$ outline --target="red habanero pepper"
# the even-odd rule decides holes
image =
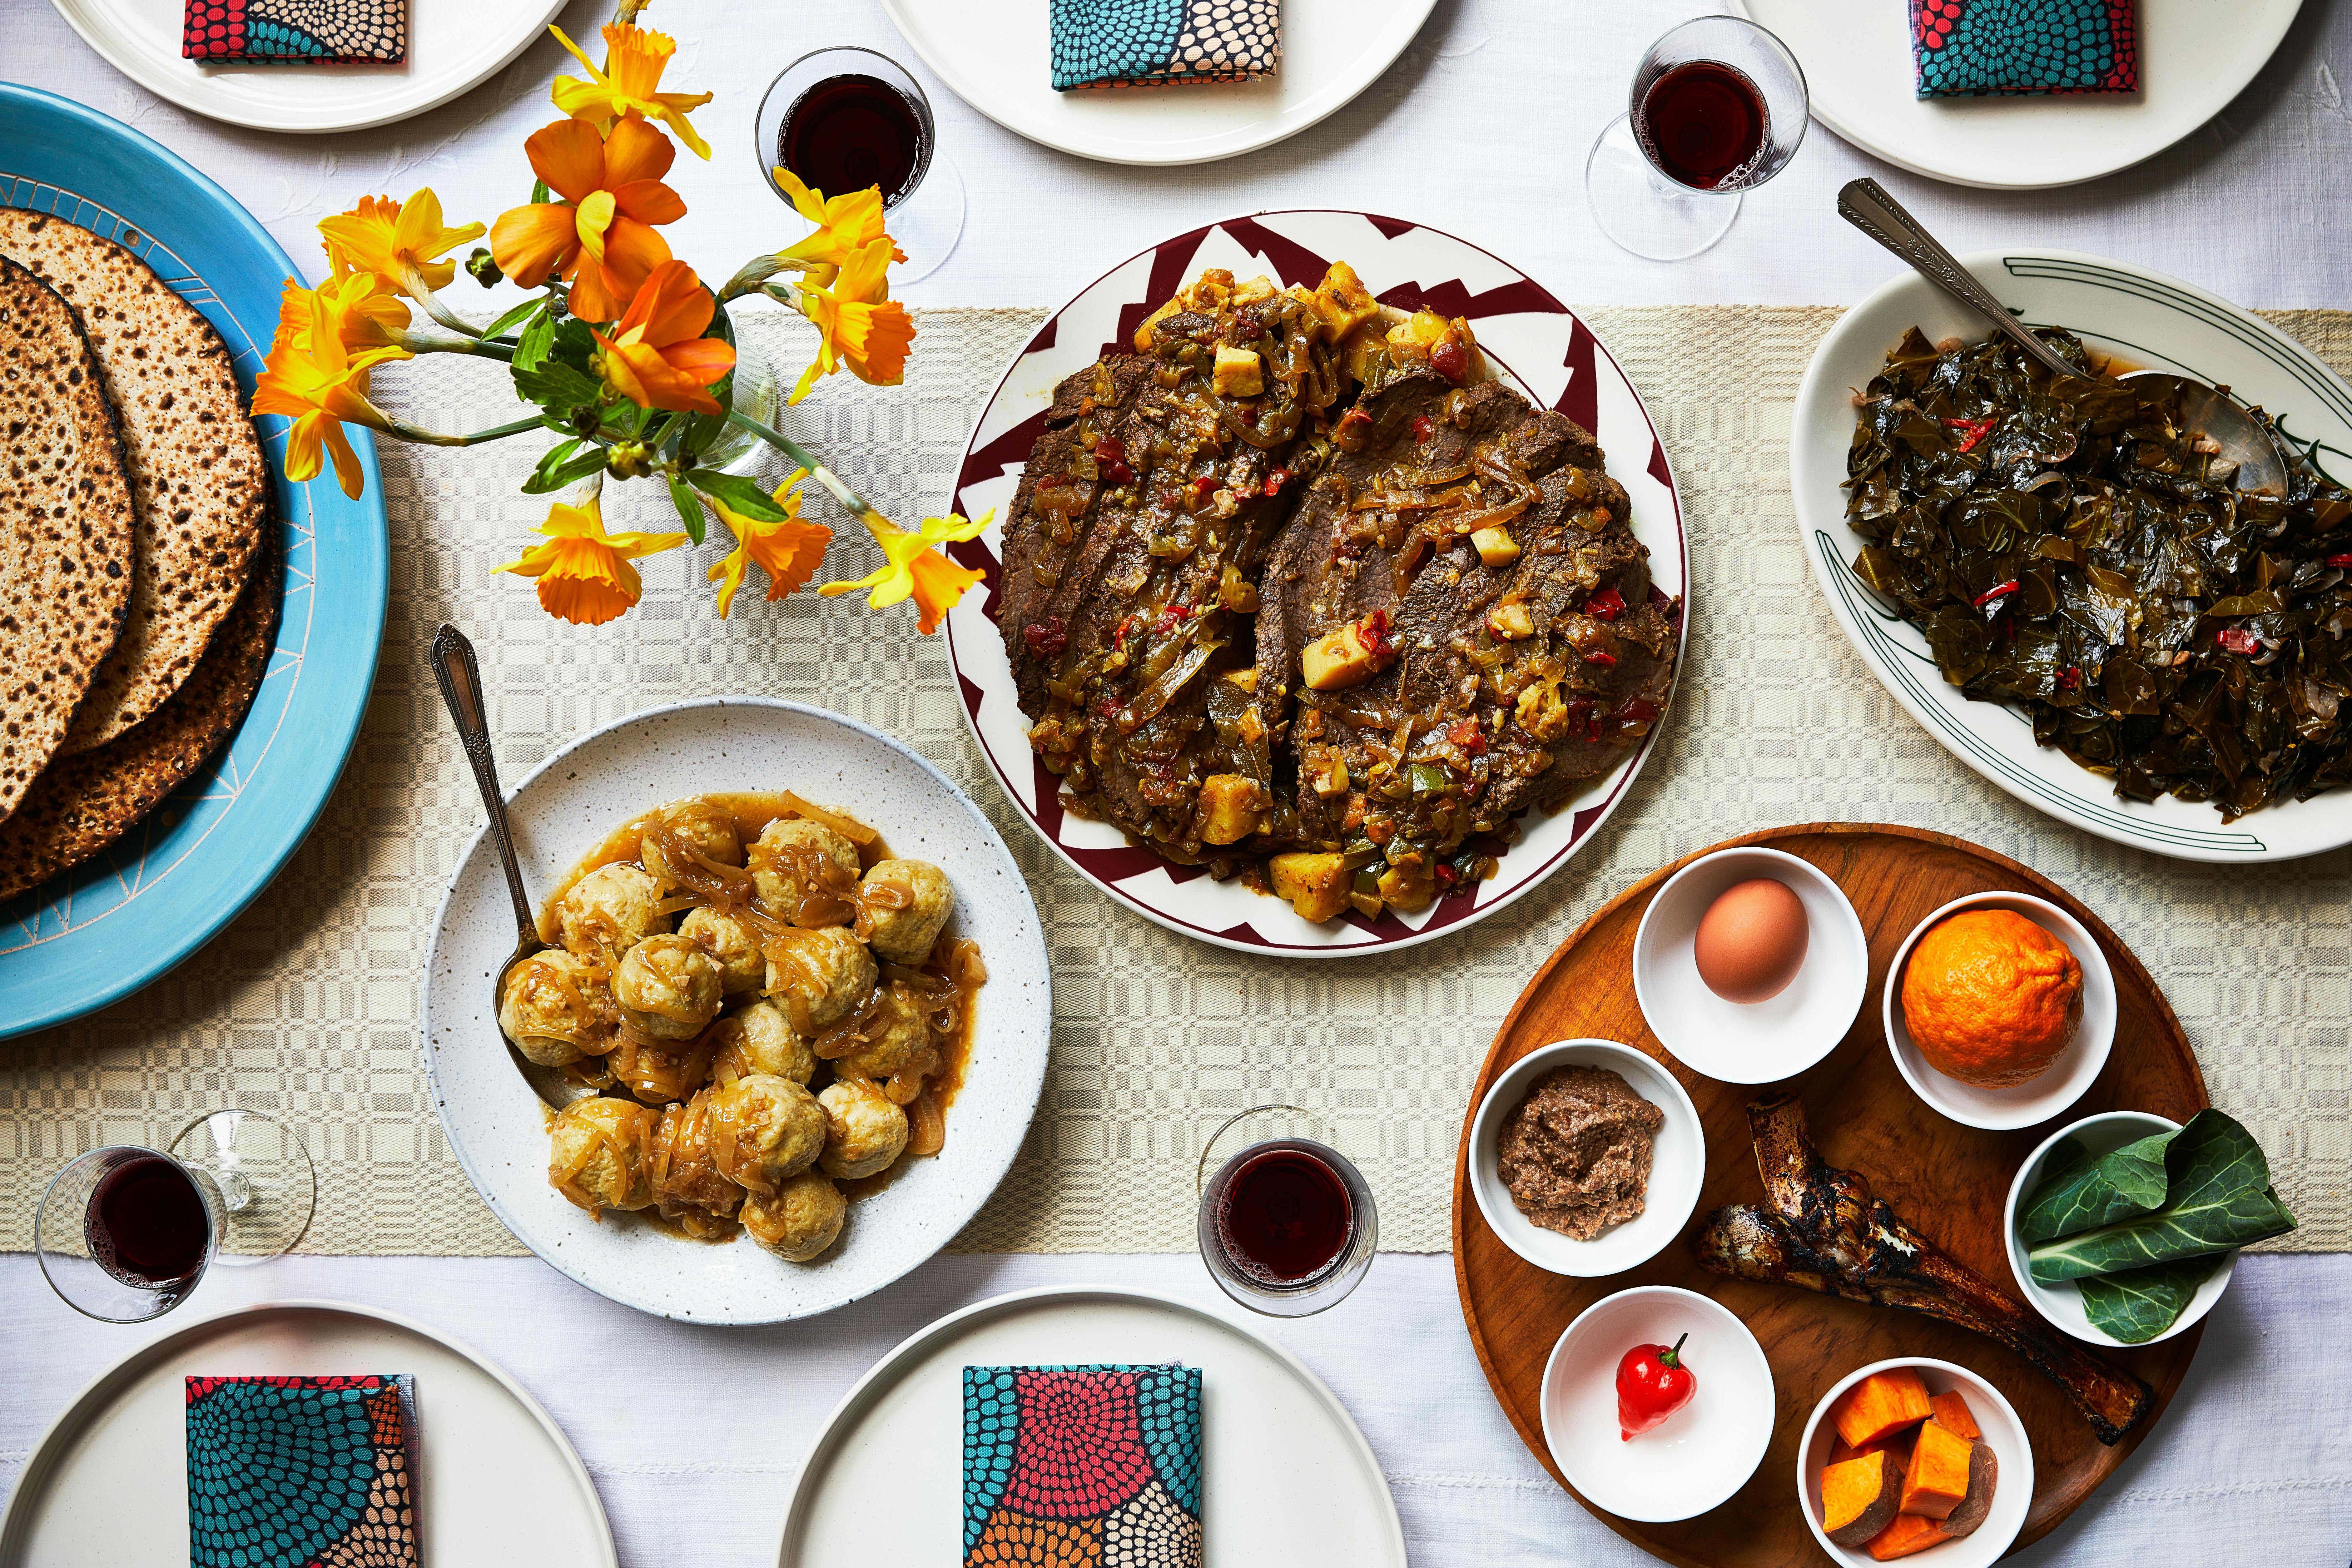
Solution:
[[[1998,422],[1993,416],[1976,419],[1946,419],[1941,422],[1947,426],[1964,433],[1964,437],[1955,448],[1964,454],[1978,446],[1995,426]]]
[[[1621,616],[1626,608],[1625,602],[1618,589],[1614,585],[1603,588],[1589,596],[1584,606],[1585,613],[1596,619],[1605,622],[1612,622]]]
[[[1615,1381],[1622,1442],[1652,1430],[1689,1404],[1696,1392],[1696,1374],[1680,1360],[1680,1351],[1687,1337],[1685,1333],[1672,1347],[1653,1343],[1636,1344],[1620,1361]]]

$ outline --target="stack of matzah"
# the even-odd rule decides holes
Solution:
[[[0,208],[0,900],[35,887],[105,848],[201,766],[237,727],[258,686],[274,643],[281,585],[267,506],[268,475],[224,343],[202,315],[127,249],[52,215]]]

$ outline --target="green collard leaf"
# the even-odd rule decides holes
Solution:
[[[2168,1190],[2162,1208],[2033,1247],[2028,1253],[2029,1274],[2039,1283],[2117,1273],[2226,1251],[2293,1230],[2297,1223],[2272,1189],[2266,1160],[2247,1130],[2221,1111],[2202,1110],[2172,1139],[2163,1153]]]
[[[707,523],[705,511],[692,489],[683,481],[674,478],[668,480],[668,492],[685,530],[693,542],[698,545],[704,541]]]
[[[2223,1265],[2224,1257],[2213,1255],[2075,1280],[2089,1322],[2126,1344],[2144,1343],[2172,1327],[2203,1282]]]
[[[483,337],[496,340],[546,309],[545,299],[535,297],[525,301],[504,314],[484,330]]]
[[[521,396],[551,411],[562,411],[599,403],[603,397],[600,383],[562,361],[550,360],[531,369],[514,368],[513,381]]]
[[[693,488],[719,501],[740,516],[756,521],[784,521],[792,515],[777,503],[767,490],[749,478],[726,474],[718,470],[697,468],[684,476]]]
[[[2179,1133],[2175,1130],[2149,1136],[2094,1160],[2072,1139],[2053,1152],[2052,1173],[2031,1195],[2017,1222],[2018,1235],[2029,1247],[2153,1211],[2165,1204],[2168,1186],[2164,1152]],[[2074,1158],[2057,1169],[2070,1143]]]
[[[520,334],[511,365],[519,373],[536,368],[545,361],[551,350],[556,331],[556,324],[551,312],[542,312]]]
[[[605,468],[606,455],[602,446],[584,444],[577,440],[562,444],[544,456],[529,479],[520,487],[525,494],[541,494],[558,490]]]

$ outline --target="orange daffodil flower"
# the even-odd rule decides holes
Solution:
[[[709,581],[720,584],[716,605],[720,618],[725,618],[751,563],[757,563],[770,578],[766,599],[772,602],[785,597],[806,584],[833,537],[830,528],[800,521],[801,498],[795,488],[809,475],[806,468],[796,468],[773,493],[773,500],[791,515],[782,521],[748,519],[714,499],[713,504],[738,541],[736,549],[709,569]]]
[[[644,407],[718,415],[723,412],[707,388],[722,379],[735,364],[735,349],[721,341],[702,336],[715,314],[716,301],[687,264],[673,259],[657,266],[647,277],[609,333],[594,331],[600,371],[608,388]]]
[[[606,66],[600,71],[562,30],[551,25],[549,31],[590,73],[587,80],[571,77],[557,77],[551,92],[553,104],[566,115],[601,126],[631,118],[663,121],[700,157],[709,160],[711,150],[688,121],[688,113],[710,100],[713,95],[659,92],[660,79],[677,45],[667,35],[630,25],[607,25],[601,29],[607,49]]]
[[[553,272],[572,284],[567,309],[584,321],[605,321],[617,317],[654,268],[671,259],[670,248],[654,228],[683,217],[687,209],[676,192],[661,181],[676,156],[668,139],[641,119],[622,119],[604,135],[583,120],[561,120],[536,132],[524,144],[532,170],[562,201],[512,208],[499,218],[489,236],[494,260],[509,280],[527,288],[537,288]]]
[[[992,521],[992,511],[971,522],[958,515],[926,520],[918,531],[904,531],[870,510],[861,519],[885,552],[886,564],[861,580],[824,584],[818,591],[825,597],[870,589],[868,605],[879,610],[913,596],[918,605],[919,631],[927,635],[936,630],[942,617],[969,587],[983,580],[984,574],[954,564],[937,550],[938,544],[972,540]]]
[[[868,384],[897,385],[902,381],[906,358],[916,331],[904,305],[887,299],[887,267],[896,251],[887,236],[852,254],[828,289],[805,285],[798,290],[800,310],[819,329],[821,339],[817,357],[801,376],[787,402],[801,402],[819,378],[845,365]]]
[[[418,191],[403,204],[387,197],[363,197],[351,212],[320,221],[319,226],[334,275],[339,279],[356,273],[373,273],[393,291],[418,299],[452,282],[457,265],[437,259],[456,246],[479,237],[487,231],[479,222],[458,228],[445,228],[439,198],[428,188]]]
[[[781,165],[772,174],[802,218],[818,226],[817,230],[777,255],[782,258],[809,264],[804,275],[810,285],[830,287],[845,266],[877,240],[886,239],[883,202],[877,186],[829,198],[810,187]],[[888,259],[903,264],[908,259],[893,242]]]
[[[289,480],[304,483],[322,471],[322,451],[331,456],[340,487],[354,500],[362,494],[364,477],[341,425],[345,421],[387,428],[387,418],[366,396],[368,374],[376,363],[413,356],[394,344],[349,351],[345,334],[356,311],[343,305],[340,294],[302,289],[289,282],[282,309],[280,328],[257,382],[251,413],[289,416],[294,421],[287,440],[285,471]]]
[[[537,596],[544,611],[576,625],[599,626],[624,614],[640,600],[643,583],[630,561],[672,548],[687,539],[685,532],[606,534],[597,497],[590,497],[583,507],[555,503],[539,531],[548,542],[529,547],[518,560],[494,569],[538,579]]]

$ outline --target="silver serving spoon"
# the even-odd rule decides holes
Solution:
[[[532,907],[525,889],[514,849],[489,741],[478,662],[470,643],[453,625],[442,623],[431,645],[430,662],[484,801],[491,837],[497,847],[518,922],[519,944],[494,978],[490,1017],[497,1019],[507,975],[517,963],[550,946],[540,938]],[[515,1067],[541,1100],[557,1110],[596,1091],[572,1082],[562,1068],[532,1063],[500,1027],[500,1037]]]
[[[2059,375],[2080,375],[2080,372],[2017,321],[1999,300],[1874,179],[1851,180],[1841,191],[1837,205],[1840,215],[1962,304],[1984,317],[2032,358]],[[2119,379],[2174,390],[2187,426],[2216,447],[2220,462],[2236,466],[2235,486],[2240,490],[2284,495],[2288,473],[2287,459],[2269,433],[2227,394],[2191,378],[2149,369],[2127,374]]]

